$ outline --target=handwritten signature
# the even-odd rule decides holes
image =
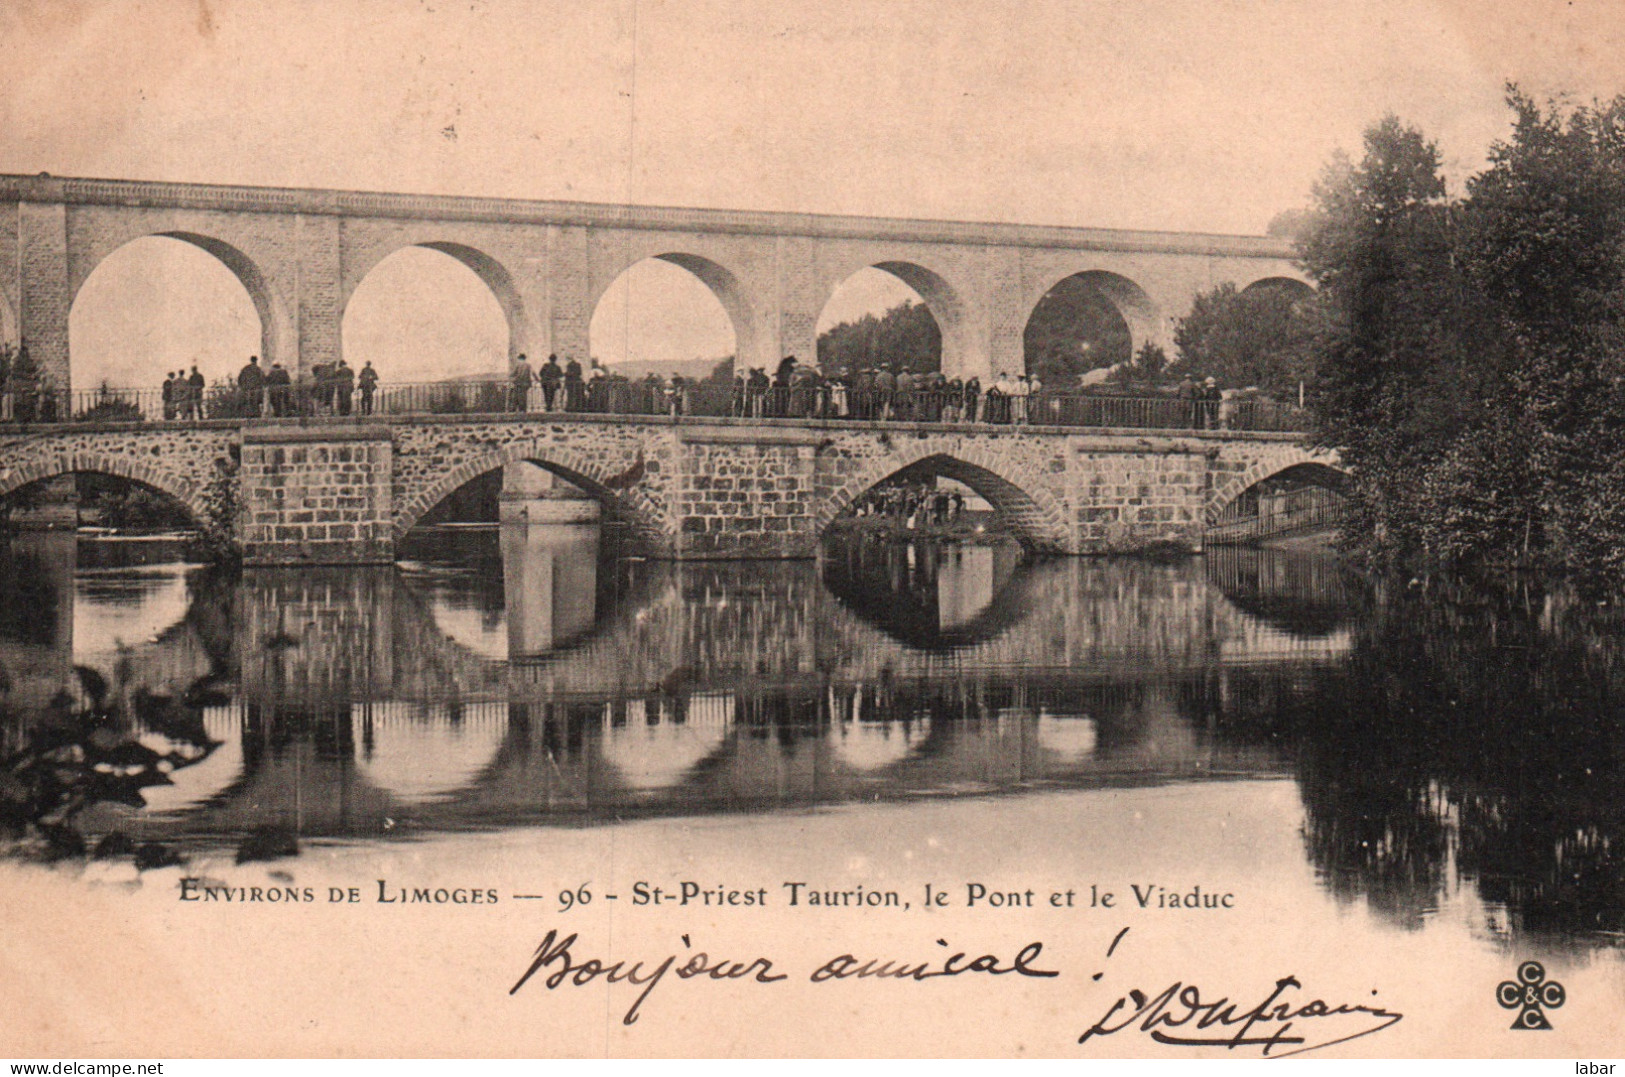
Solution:
[[[1263,1057],[1289,1057],[1376,1034],[1397,1024],[1404,1015],[1382,1007],[1286,997],[1304,987],[1293,975],[1276,979],[1272,992],[1248,1009],[1226,997],[1210,998],[1196,985],[1176,981],[1153,997],[1137,989],[1116,1000],[1101,1018],[1078,1038],[1079,1043],[1125,1031],[1145,1033],[1156,1043],[1177,1047],[1257,1048]],[[1313,1042],[1310,1027],[1319,1027],[1331,1038]],[[1312,1022],[1343,1018],[1321,1027]]]
[[[623,1015],[623,1024],[629,1026],[637,1022],[643,1004],[669,972],[684,981],[702,977],[712,980],[739,980],[764,984],[786,981],[788,974],[774,972],[774,962],[762,955],[741,960],[716,958],[703,951],[693,951],[689,935],[682,936],[687,955],[672,954],[657,963],[616,961],[610,962],[590,957],[578,960],[574,952],[579,938],[574,932],[561,938],[557,930],[550,929],[534,952],[531,963],[508,992],[513,996],[541,970],[552,969],[542,981],[550,991],[568,985],[582,988],[601,978],[609,984],[626,983],[643,988]],[[911,962],[894,959],[864,958],[848,953],[836,955],[815,968],[807,978],[812,983],[871,978],[918,981],[969,974],[1006,975],[1046,978],[1059,976],[1058,972],[1035,968],[1044,944],[1032,941],[1008,961],[989,953],[972,958],[965,952],[955,952],[945,958]],[[948,948],[946,940],[938,939],[937,945]]]

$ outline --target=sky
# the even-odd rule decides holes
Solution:
[[[1615,0],[1365,0],[1353,2],[944,2],[779,0],[756,2],[385,0],[7,0],[0,8],[0,172],[539,198],[1258,234],[1278,211],[1301,206],[1334,150],[1358,151],[1362,130],[1390,110],[1438,141],[1450,179],[1459,186],[1508,128],[1503,84],[1585,100],[1625,92],[1625,5]],[[732,336],[700,285],[655,271],[612,294],[593,350],[663,347],[691,355],[726,354]],[[454,264],[426,269],[409,258],[377,288],[404,298],[352,309],[357,339],[386,338],[425,297],[471,287]],[[200,286],[184,272],[190,249],[120,277],[121,289],[135,279],[145,317],[193,322]],[[84,314],[108,340],[145,342],[151,332],[111,313]],[[902,296],[895,290],[837,301],[838,321]],[[460,347],[500,349],[487,328],[441,332]],[[141,292],[141,276],[176,284],[172,302]],[[478,325],[477,298],[458,314]]]

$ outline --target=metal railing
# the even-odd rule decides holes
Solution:
[[[1238,545],[1297,532],[1336,525],[1342,522],[1346,511],[1346,500],[1334,492],[1313,487],[1297,491],[1283,498],[1262,499],[1247,512],[1224,518],[1208,528],[1204,535],[1206,543],[1216,545]]]
[[[752,420],[886,421],[916,424],[959,423],[1141,429],[1300,432],[1309,428],[1305,410],[1266,399],[1193,401],[1166,396],[1123,396],[1077,390],[1006,396],[994,391],[971,395],[936,391],[856,390],[830,384],[763,388],[704,382],[674,386],[603,377],[592,382],[521,388],[503,380],[381,384],[370,390],[304,385],[269,386],[248,392],[229,385],[165,392],[160,389],[31,390],[0,392],[0,423],[127,423],[296,418],[330,416],[355,418],[493,414],[579,414],[729,418]]]

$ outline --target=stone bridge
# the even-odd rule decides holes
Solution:
[[[826,301],[849,275],[871,266],[890,272],[919,293],[942,330],[941,368],[952,377],[1024,370],[1023,334],[1042,296],[1063,279],[1082,277],[1123,316],[1135,348],[1150,340],[1171,348],[1173,320],[1189,311],[1194,296],[1221,283],[1303,282],[1291,242],[1278,238],[412,195],[0,175],[0,343],[24,340],[58,387],[70,386],[68,316],[81,287],[101,262],[127,243],[152,235],[183,240],[216,257],[241,282],[259,314],[263,355],[296,373],[341,357],[344,310],[369,272],[394,252],[414,246],[437,250],[462,262],[488,287],[507,319],[510,353],[589,357],[589,326],[598,302],[623,271],[648,257],[687,269],[715,294],[732,323],[740,362],[767,368],[785,354],[816,355],[816,326]]]
[[[870,486],[901,471],[948,476],[973,488],[1005,516],[1025,545],[1041,551],[1078,554],[1129,551],[1161,542],[1199,550],[1204,530],[1247,486],[1287,471],[1338,479],[1335,455],[1305,449],[1298,435],[1217,431],[1160,431],[861,422],[518,414],[174,423],[26,428],[0,440],[0,498],[36,481],[81,471],[119,475],[170,494],[200,520],[217,522],[225,511],[250,564],[388,563],[399,540],[440,500],[479,475],[522,461],[539,465],[600,498],[608,518],[622,522],[652,556],[675,558],[794,558],[814,555],[820,533]]]

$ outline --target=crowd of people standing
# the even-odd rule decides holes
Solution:
[[[589,412],[627,414],[663,414],[680,415],[689,413],[694,382],[679,375],[667,379],[652,371],[639,380],[591,361],[586,369],[572,356],[561,364],[556,354],[550,355],[538,370],[533,370],[526,356],[521,353],[512,367],[508,410],[518,412]]]
[[[287,417],[313,415],[349,416],[353,414],[370,415],[374,410],[379,377],[369,360],[358,373],[341,358],[334,363],[314,365],[297,380],[278,362],[273,362],[268,370],[261,367],[257,356],[251,356],[231,385],[224,388],[220,395],[225,412],[231,417]]]
[[[734,378],[730,411],[734,417],[850,419],[859,420],[1025,424],[1032,420],[1031,398],[1043,388],[1036,377],[1024,373],[1013,377],[1005,372],[984,389],[979,377],[949,377],[939,371],[917,372],[887,366],[826,375],[791,356],[783,358],[771,378],[762,367],[739,371]]]
[[[265,366],[253,355],[234,377],[209,387],[197,365],[167,374],[161,390],[161,414],[165,421],[432,413],[578,413],[792,419],[1222,429],[1266,428],[1286,406],[1219,389],[1214,378],[1185,378],[1177,388],[1138,396],[1076,389],[1047,393],[1036,375],[1001,373],[985,385],[979,377],[915,371],[889,364],[827,372],[786,355],[774,369],[737,367],[731,379],[717,372],[705,380],[650,371],[636,378],[592,359],[588,365],[553,354],[536,369],[522,353],[512,364],[507,381],[455,380],[384,387],[370,360],[357,372],[342,358],[292,374],[278,361]],[[24,348],[0,358],[0,421],[53,422],[73,417],[112,418],[119,407],[154,418],[154,402],[135,404],[133,391],[100,389],[74,406],[74,394],[54,390],[47,373],[33,367]]]

